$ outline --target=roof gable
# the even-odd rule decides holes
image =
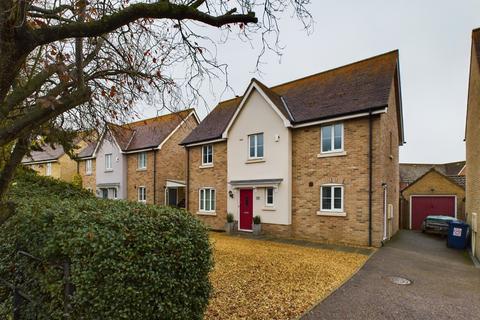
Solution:
[[[240,113],[250,97],[254,90],[257,90],[260,94],[270,106],[278,115],[282,120],[286,128],[291,126],[290,120],[286,111],[285,107],[279,96],[273,92],[256,79],[252,79],[252,80],[246,92],[243,96],[241,101],[227,125],[227,126],[222,135],[222,138],[227,138],[229,129],[231,128],[235,121],[237,117]]]
[[[221,102],[181,144],[197,143],[217,139],[226,138],[224,133],[228,128],[235,114],[254,84],[268,99],[271,103],[293,126],[357,114],[385,109],[388,105],[392,84],[396,87],[400,137],[403,137],[403,119],[401,107],[401,94],[399,76],[399,62],[398,50],[381,55],[289,82],[269,88],[254,78],[243,97]],[[218,108],[222,109],[217,112]]]
[[[147,119],[121,125],[108,123],[105,131],[94,148],[91,156],[94,157],[105,136],[105,132],[109,132],[121,152],[136,152],[147,149],[159,148],[189,117],[193,117],[198,124],[199,121],[194,109],[187,109],[182,111]],[[89,150],[85,150],[86,155]]]
[[[434,175],[432,174],[438,175],[443,179],[449,183],[454,185],[459,188],[464,189],[465,189],[465,187],[461,185],[455,180],[445,175],[434,168],[432,168],[429,170],[412,183],[410,184],[402,190],[402,194],[415,185],[430,175]]]

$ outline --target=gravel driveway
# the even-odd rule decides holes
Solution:
[[[384,247],[379,250],[353,278],[304,316],[302,320],[313,319],[446,319],[480,319],[480,269],[474,267],[466,252],[450,249],[445,246],[445,239],[434,236],[411,231],[402,230]],[[393,276],[403,277],[413,281],[411,285],[402,285],[394,284],[389,280]]]

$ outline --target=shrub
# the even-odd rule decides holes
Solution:
[[[261,217],[257,215],[257,217],[256,215],[253,219],[254,224],[260,224],[261,222]]]
[[[87,192],[73,186],[25,174],[12,189],[11,196],[17,206],[18,213],[0,228],[0,278],[19,283],[22,290],[40,302],[34,313],[32,304],[28,304],[24,315],[25,319],[34,318],[36,312],[39,319],[64,319],[64,301],[63,271],[59,267],[67,260],[71,267],[70,282],[74,288],[69,310],[75,319],[201,319],[211,291],[208,275],[212,267],[211,249],[207,232],[204,226],[184,210],[125,202],[97,199]],[[8,318],[7,314],[11,312],[11,293],[3,288],[0,295],[0,318]],[[41,259],[38,263],[27,258],[16,255],[16,249],[21,249]],[[23,189],[28,180],[38,187],[35,191]],[[60,190],[60,186],[65,187],[65,195],[51,192]]]
[[[81,175],[77,174],[75,174],[72,179],[72,184],[76,186],[81,187],[83,186],[83,181]]]
[[[229,223],[233,223],[234,221],[234,215],[232,213],[228,213],[226,219],[227,217],[227,222]]]

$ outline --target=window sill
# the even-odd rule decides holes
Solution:
[[[91,173],[86,173],[85,176],[91,176],[94,174],[90,172]]]
[[[342,156],[346,156],[347,154],[347,152],[346,151],[342,151],[340,152],[323,153],[318,154],[317,157],[320,158],[335,157]]]
[[[264,207],[263,206],[262,211],[276,211],[276,208],[274,207]]]
[[[205,212],[199,211],[195,214],[199,215],[210,216],[215,216],[217,215],[215,211],[211,212]]]
[[[346,216],[346,212],[342,212],[326,211],[317,211],[317,215],[320,216],[325,216],[340,217],[344,217]]]
[[[139,172],[143,171],[147,171],[147,168],[137,168],[136,171]]]
[[[213,163],[211,164],[203,164],[198,167],[201,169],[210,168],[214,167]]]
[[[113,172],[113,169],[109,169],[111,170],[107,170],[103,171],[106,173],[111,172]]]
[[[261,158],[259,159],[249,159],[244,163],[248,164],[257,163],[261,163],[266,162],[265,159]]]

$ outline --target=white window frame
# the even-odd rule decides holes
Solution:
[[[320,131],[320,153],[323,154],[335,153],[339,153],[344,151],[344,124],[342,123],[334,123],[336,124],[331,124],[323,126],[321,126]],[[330,127],[331,135],[331,150],[325,151],[323,151],[323,129]],[[336,125],[340,125],[341,127],[341,146],[339,149],[335,149],[335,137],[334,133],[335,133],[334,129]]]
[[[320,212],[326,212],[343,213],[344,211],[344,185],[340,184],[325,184],[320,187]],[[331,209],[323,208],[323,190],[324,186],[326,188],[328,187],[332,189],[331,192]],[[334,199],[335,201],[334,190],[336,188],[340,188],[341,190],[341,208],[334,208]]]
[[[52,174],[52,163],[50,162],[48,163],[46,163],[46,171],[45,175],[47,176],[51,176]]]
[[[139,170],[143,170],[147,169],[147,153],[145,152],[139,152],[137,156],[137,169]]]
[[[216,191],[214,188],[208,187],[203,188],[199,189],[199,202],[198,204],[199,212],[206,213],[211,213],[209,214],[215,213],[216,207]],[[210,192],[210,198],[212,194],[211,190],[212,191],[214,192],[213,199],[213,208],[211,207],[207,210],[205,205],[206,203],[207,198],[206,197],[206,191],[209,190]],[[205,196],[204,203],[203,209],[202,206],[202,191]],[[210,204],[211,202],[211,197],[209,200]]]
[[[213,144],[202,145],[202,165],[205,166],[209,166],[213,165]],[[209,162],[205,162],[205,150],[206,148],[210,148],[211,152],[210,151],[211,157],[211,161]],[[208,154],[207,155],[207,161],[208,159]],[[206,151],[208,152],[208,150]]]
[[[145,186],[139,186],[137,192],[137,198],[138,202],[145,203],[146,203],[147,199],[147,195],[146,191],[147,191]],[[142,195],[141,189],[142,191],[143,189],[143,198],[141,197]]]
[[[87,159],[86,162],[85,166],[86,174],[87,175],[91,175],[93,171],[93,163],[92,159]]]
[[[248,135],[248,159],[263,159],[265,156],[265,136],[264,132],[261,132],[257,133]],[[262,144],[263,150],[263,154],[262,156],[258,156],[258,140],[257,136],[260,136],[258,135],[262,135],[263,139],[263,146]],[[255,145],[254,151],[255,149],[255,155],[253,156],[251,156],[250,152],[251,146],[251,142],[252,138],[255,138],[255,142],[254,147]]]
[[[265,206],[268,207],[274,207],[275,199],[275,194],[274,196],[275,190],[275,188],[271,187],[266,187],[265,190]],[[270,204],[268,201],[268,190],[272,190],[272,201]]]
[[[112,188],[112,193],[113,199],[118,199],[118,192],[117,188]]]
[[[112,160],[113,156],[110,152],[109,154],[105,154],[105,171],[113,171],[113,165]],[[109,161],[106,160],[109,159]]]

